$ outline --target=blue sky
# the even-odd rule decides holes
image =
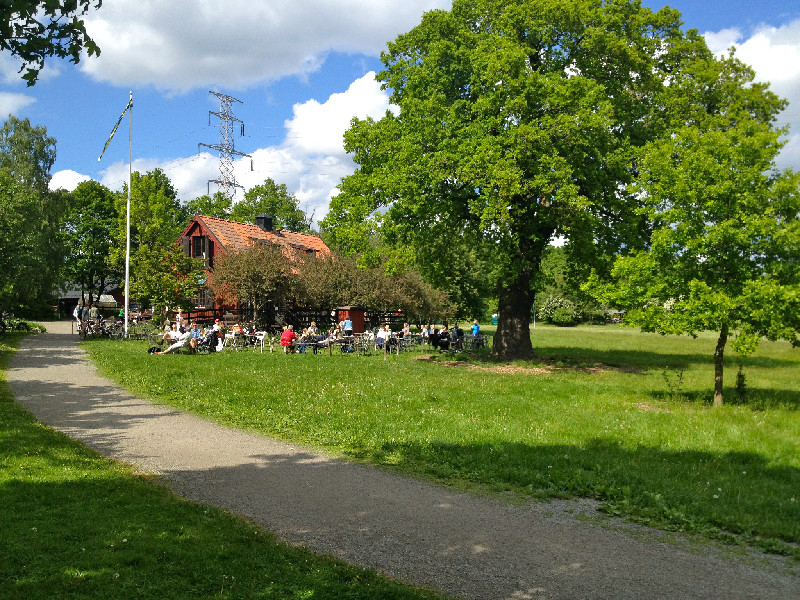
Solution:
[[[424,10],[450,7],[450,0],[228,0],[225,4],[208,0],[105,0],[103,7],[87,16],[87,28],[103,50],[101,57],[84,60],[79,66],[53,61],[34,88],[27,88],[16,73],[19,67],[9,56],[0,54],[0,115],[12,114],[46,127],[59,142],[52,187],[72,188],[88,177],[120,190],[128,170],[127,117],[101,162],[97,160],[110,131],[133,91],[133,153],[135,170],[164,169],[185,201],[208,192],[207,180],[219,178],[217,153],[197,145],[219,143],[219,121],[208,113],[220,108],[210,89],[242,100],[234,105],[234,115],[245,122],[245,136],[235,135],[236,150],[253,155],[253,171],[249,160],[237,162],[236,181],[248,188],[270,177],[296,195],[303,209],[321,219],[341,177],[352,172],[354,165],[341,146],[341,136],[351,117],[380,116],[389,108],[386,95],[373,80],[381,65],[377,57],[388,41],[417,24]],[[771,82],[775,91],[792,101],[781,121],[793,126],[779,165],[800,169],[800,3],[774,0],[678,0],[670,3],[647,0],[643,3],[655,9],[668,4],[682,12],[686,29],[695,28],[705,35],[712,49],[721,51],[735,43],[738,57],[755,67],[758,78]]]

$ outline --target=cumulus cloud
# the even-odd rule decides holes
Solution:
[[[0,115],[4,118],[8,115],[16,115],[23,109],[36,101],[33,97],[24,94],[0,92]]]
[[[329,51],[377,55],[389,40],[416,25],[422,12],[436,8],[449,8],[450,0],[303,0],[229,0],[223,3],[206,0],[118,0],[106,4],[86,19],[87,30],[103,50],[100,57],[82,63],[82,69],[97,80],[123,86],[153,85],[159,89],[180,92],[203,86],[220,86],[237,89],[291,75],[309,74],[319,68]]]
[[[735,47],[737,58],[754,68],[757,81],[771,83],[770,88],[776,93],[789,101],[789,106],[779,118],[779,125],[789,125],[790,131],[786,146],[783,150],[778,161],[779,166],[800,169],[800,19],[779,27],[761,26],[757,28],[747,38],[739,29],[729,29],[704,34],[710,49],[716,53],[725,54],[730,47]]]
[[[70,192],[74,190],[79,184],[90,179],[87,175],[80,174],[72,170],[63,170],[56,173],[52,176],[48,186],[50,190],[54,190],[63,189]]]
[[[233,162],[236,182],[245,190],[262,183],[268,178],[287,186],[287,190],[299,200],[301,208],[317,222],[327,214],[330,198],[338,193],[338,185],[342,178],[352,173],[356,166],[343,149],[342,137],[352,117],[380,119],[387,110],[397,110],[389,102],[388,96],[375,79],[375,72],[370,72],[350,85],[346,92],[333,94],[323,103],[313,100],[294,105],[292,118],[286,121],[285,126],[288,133],[282,143],[250,152],[252,158],[241,158]],[[152,159],[136,159],[132,166],[134,171],[145,172],[161,168],[171,180],[181,200],[186,201],[217,191],[217,185],[207,183],[220,177],[218,157],[208,152],[167,161]],[[101,172],[100,182],[113,190],[121,190],[127,182],[129,165],[119,160]],[[55,173],[50,184],[52,189],[62,188],[70,190],[90,177],[68,170]],[[239,188],[235,199],[241,199],[243,192]]]

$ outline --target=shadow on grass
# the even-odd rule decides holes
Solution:
[[[632,517],[668,529],[708,533],[723,538],[728,534],[739,535],[765,549],[791,554],[800,559],[800,475],[800,469],[773,465],[757,454],[743,452],[715,453],[692,451],[672,451],[642,446],[630,448],[608,439],[593,439],[586,447],[562,446],[536,446],[514,443],[464,445],[438,444],[422,445],[410,443],[384,445],[380,451],[355,457],[392,465],[401,470],[451,482],[463,481],[498,491],[508,491],[536,499],[578,497],[588,497],[603,501],[608,512]]]
[[[780,409],[792,411],[800,411],[800,392],[792,390],[780,390],[748,387],[742,396],[734,387],[726,388],[723,393],[724,403],[728,405],[743,406],[755,411],[763,411],[773,409]],[[689,404],[696,404],[713,405],[713,391],[708,390],[702,391],[652,390],[649,395],[656,400],[685,402]]]
[[[165,487],[113,467],[94,453],[57,434],[42,429],[15,404],[0,403],[0,419],[5,425],[0,432],[0,456],[4,457],[0,479],[0,529],[4,540],[0,547],[0,597],[9,600],[27,600],[31,598],[138,598],[158,600],[166,598],[327,598],[432,600],[438,596],[413,589],[369,571],[277,541],[275,536],[219,509],[178,498]]]

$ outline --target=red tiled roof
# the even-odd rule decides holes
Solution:
[[[246,246],[258,240],[302,251],[312,250],[318,254],[329,254],[330,250],[319,236],[282,230],[266,231],[253,224],[236,222],[209,216],[197,215],[196,219],[202,222],[205,226],[217,239],[225,249],[229,249]]]

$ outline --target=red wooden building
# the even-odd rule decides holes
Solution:
[[[330,250],[320,237],[316,235],[273,229],[272,218],[266,215],[258,215],[255,224],[237,222],[208,216],[197,215],[193,217],[181,234],[179,242],[188,256],[205,259],[209,276],[213,276],[214,259],[230,250],[247,246],[256,243],[265,243],[279,245],[287,256],[299,254],[322,256],[330,254]],[[235,302],[227,303],[222,299],[216,299],[208,287],[202,289],[196,301],[192,316],[199,318],[210,318],[228,313],[238,314],[239,308]]]

